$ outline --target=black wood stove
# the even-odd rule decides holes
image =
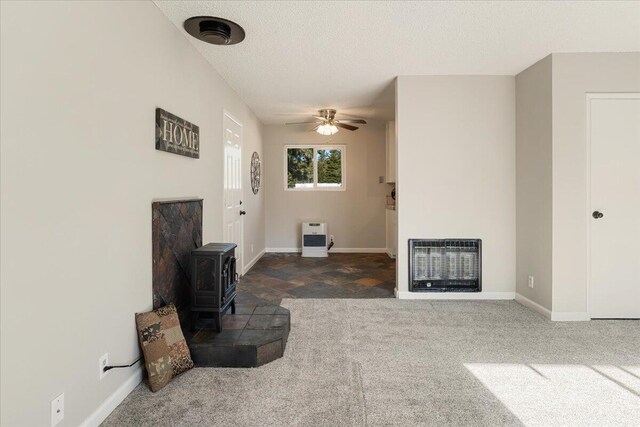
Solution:
[[[208,313],[213,315],[217,331],[221,332],[221,317],[231,306],[231,312],[235,314],[235,301],[238,278],[236,267],[235,249],[237,245],[232,243],[210,243],[192,251],[190,264],[191,272],[191,328],[194,329],[201,313]]]

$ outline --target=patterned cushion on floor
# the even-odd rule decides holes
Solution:
[[[193,367],[193,362],[185,339],[181,329],[175,305],[169,305],[151,312],[135,314],[140,344],[143,352],[151,390],[155,392],[164,387],[169,381],[173,377]]]

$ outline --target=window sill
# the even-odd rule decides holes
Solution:
[[[346,191],[346,188],[342,187],[343,188],[285,188],[285,191],[292,192],[341,192]]]

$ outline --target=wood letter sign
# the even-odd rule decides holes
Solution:
[[[160,108],[156,108],[156,149],[159,150],[177,154],[194,158],[199,158],[199,127]]]

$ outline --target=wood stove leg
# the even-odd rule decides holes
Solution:
[[[199,315],[199,313],[197,312],[192,312],[190,316],[190,327],[191,331],[195,331],[196,330],[196,326]]]
[[[222,330],[221,325],[222,318],[222,314],[221,312],[217,312],[215,313],[214,314],[214,321],[216,328],[216,330],[219,334]]]
[[[236,312],[236,307],[235,298],[231,303],[231,314],[235,314]]]

